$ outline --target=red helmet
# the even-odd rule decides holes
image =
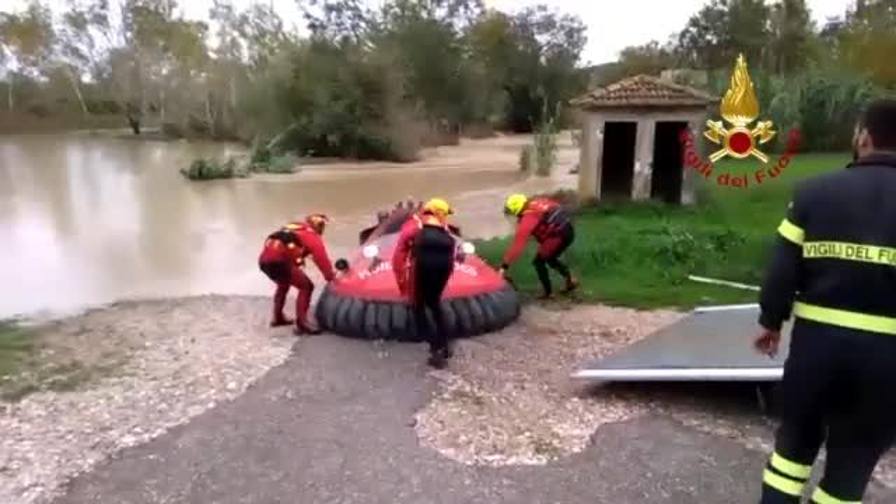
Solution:
[[[320,235],[324,233],[325,226],[329,222],[329,218],[325,214],[319,213],[315,213],[307,216],[306,218],[306,222],[314,231]]]

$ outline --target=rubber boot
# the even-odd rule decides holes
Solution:
[[[303,323],[297,323],[294,329],[294,334],[298,336],[309,335],[318,335],[322,333],[321,329],[317,327],[309,325],[307,322]]]
[[[580,285],[578,280],[574,276],[569,276],[566,280],[566,285],[563,291],[564,294],[568,294],[578,289]]]
[[[294,322],[285,316],[283,311],[287,295],[290,287],[289,283],[282,282],[277,284],[277,287],[273,299],[273,312],[270,327],[277,327],[290,325]]]
[[[438,350],[431,352],[428,360],[428,364],[435,369],[444,369],[447,365],[447,358],[444,350]]]
[[[273,319],[270,324],[270,327],[274,328],[276,327],[280,327],[292,325],[295,321],[286,317],[282,313],[278,315],[275,315]]]

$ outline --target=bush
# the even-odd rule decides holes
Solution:
[[[168,138],[176,139],[180,139],[186,137],[183,128],[179,124],[171,122],[166,122],[161,125],[161,131],[162,135]]]
[[[245,99],[247,111],[262,135],[274,138],[270,145],[274,152],[291,152],[323,157],[344,157],[398,161],[416,160],[422,129],[413,120],[404,96],[401,78],[396,69],[400,67],[389,52],[370,51],[362,47],[314,39],[283,51]]]
[[[266,160],[251,162],[251,171],[258,173],[289,174],[294,173],[298,162],[298,158],[291,154],[286,154],[278,156],[269,155]]]
[[[187,169],[182,169],[181,173],[190,180],[206,180],[223,179],[248,176],[245,171],[238,168],[236,160],[232,157],[223,163],[211,159],[201,158],[194,160]]]

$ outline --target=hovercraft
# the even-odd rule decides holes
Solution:
[[[377,225],[361,231],[359,238],[360,247],[347,258],[337,262],[337,268],[343,273],[338,280],[327,285],[317,302],[316,315],[319,326],[326,331],[353,338],[407,341],[421,341],[424,336],[417,334],[413,311],[399,289],[390,264],[401,227],[420,207],[410,202],[406,205],[400,202],[391,212],[379,212]],[[478,257],[472,244],[464,241],[443,296],[442,305],[447,329],[452,337],[470,337],[501,329],[516,320],[521,312],[517,292],[500,274]],[[459,228],[452,227],[451,231],[457,240],[462,240]],[[429,315],[428,323],[432,329],[433,321]]]

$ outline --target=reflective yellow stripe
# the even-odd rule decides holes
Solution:
[[[805,233],[803,229],[789,221],[786,217],[781,223],[778,229],[779,234],[790,241],[798,245],[802,245],[805,237]]]
[[[808,242],[804,244],[803,257],[808,258],[832,258],[862,262],[892,266],[896,266],[896,248],[885,247],[853,243],[829,241],[825,242]]]
[[[879,333],[896,335],[896,318],[885,317],[823,307],[797,302],[794,306],[793,312],[795,316],[805,319],[838,326]]]
[[[800,464],[787,459],[781,456],[777,453],[773,453],[771,460],[771,466],[778,471],[788,476],[799,479],[806,479],[811,475],[812,466]]]
[[[819,504],[861,504],[861,501],[850,501],[842,500],[832,496],[823,490],[822,488],[818,487],[814,492],[812,496],[812,502]]]
[[[773,488],[788,495],[799,497],[802,493],[804,483],[791,480],[787,478],[774,473],[770,470],[766,469],[763,474],[763,482]]]

